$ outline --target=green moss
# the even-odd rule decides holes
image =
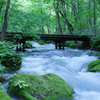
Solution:
[[[0,89],[0,100],[12,100],[4,91]]]
[[[32,44],[28,42],[25,44],[25,48],[33,48]]]
[[[100,51],[100,35],[96,35],[96,36],[91,38],[91,49],[93,50]]]
[[[100,56],[100,53],[96,52],[95,56]]]
[[[72,48],[74,48],[76,45],[77,44],[73,41],[67,41],[65,44],[65,46]]]
[[[92,62],[88,65],[88,71],[94,72],[99,71],[100,71],[100,60],[96,60]]]
[[[18,53],[12,52],[13,49],[12,49],[14,46],[9,42],[7,43],[6,42],[0,42],[0,64],[2,64],[2,66],[4,66],[7,67],[9,69],[14,71],[14,70],[18,70],[21,67],[22,57],[21,57],[22,56],[17,54]],[[1,67],[0,67],[0,70],[1,70]],[[1,66],[1,65],[0,66]]]
[[[19,73],[17,74],[12,77],[11,78],[9,83],[9,87],[8,89],[9,93],[17,95],[25,99],[26,100],[38,100],[36,99],[41,100],[54,100],[58,98],[72,98],[73,90],[63,79],[58,76],[54,74],[49,73],[45,75],[41,75],[29,74],[23,73]]]
[[[6,54],[1,57],[1,64],[6,67],[13,71],[16,70],[20,69],[22,60],[21,55],[19,55],[15,53],[9,53],[11,54]]]

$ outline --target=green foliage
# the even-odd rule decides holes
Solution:
[[[3,89],[4,89],[1,83],[0,84],[0,90]]]
[[[95,56],[100,56],[100,53],[98,51],[97,53],[96,51]]]
[[[98,35],[96,36],[91,38],[91,49],[93,50],[100,51],[100,36]]]
[[[33,48],[32,44],[28,42],[25,44],[25,48]]]
[[[2,55],[10,53],[11,49],[15,48],[14,47],[14,44],[13,46],[11,42],[0,42],[0,56],[2,56]]]
[[[6,67],[9,68],[9,69],[15,71],[13,70],[17,70],[20,69],[22,60],[21,55],[19,55],[15,53],[9,53],[11,54],[6,54],[2,57],[1,58],[1,64]]]
[[[2,75],[5,71],[6,73],[6,68],[0,64],[0,75]]]
[[[97,33],[99,33],[100,30],[98,26],[99,26],[100,20],[99,21],[100,17],[99,19],[100,14],[98,9],[100,9],[100,4],[98,0],[93,1],[95,2],[88,0],[76,0],[70,1],[72,0],[68,0],[64,2],[63,3],[58,0],[30,0],[26,0],[23,2],[20,0],[13,1],[13,0],[11,2],[9,16],[10,16],[9,18],[8,27],[7,31],[12,32],[21,32],[38,33],[42,32],[47,33],[58,33],[57,26],[58,28],[57,21],[57,17],[55,13],[55,11],[59,10],[61,11],[65,11],[66,15],[69,15],[65,17],[68,19],[68,20],[72,25],[74,29],[74,33],[75,31],[76,33],[80,31],[80,33],[83,32],[82,34],[86,33],[89,34],[94,34],[94,30],[95,28],[97,29]],[[5,7],[7,0],[0,0],[0,20],[0,30],[2,29],[3,17],[4,17]],[[63,18],[59,13],[59,16],[61,21],[62,31],[66,33],[67,32],[68,34],[68,29],[65,24],[66,24]],[[60,8],[55,10],[54,7],[54,1],[55,1],[55,3],[59,2]],[[63,5],[61,4],[64,4],[66,8],[67,9],[62,8]],[[97,9],[94,10],[93,8],[95,5]],[[95,20],[94,16],[94,13],[95,12],[96,18]],[[96,25],[92,22],[96,21]]]
[[[22,80],[15,82],[14,82],[12,86],[16,87],[20,90],[21,89],[25,89],[30,86],[29,85],[29,84],[24,81],[20,81]]]
[[[12,35],[12,36],[13,39],[11,40],[22,39],[22,36],[19,34],[14,34],[16,35]]]
[[[74,48],[76,45],[77,44],[73,41],[67,41],[65,44],[65,46],[67,46],[71,48]]]
[[[32,40],[36,40],[40,39],[40,36],[34,33],[35,34],[31,33],[22,33],[22,37],[26,40],[29,40],[27,39]]]
[[[3,77],[3,73],[7,72],[6,68],[4,67],[0,64],[0,89],[4,89],[3,88],[1,84],[2,83],[3,83],[7,80]],[[1,63],[1,62],[0,61],[0,63]]]
[[[3,91],[5,90],[0,89],[0,100],[13,100]]]
[[[9,43],[4,42],[0,42],[0,60],[1,64],[11,70],[18,70],[21,66],[22,59],[21,55],[19,55],[14,52],[12,52],[12,48],[15,46],[13,46]]]
[[[46,43],[44,41],[40,40],[37,42],[41,45],[44,45]]]

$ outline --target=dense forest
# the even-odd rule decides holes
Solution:
[[[71,67],[73,69],[75,68],[75,73],[76,73],[77,66],[80,65],[79,67],[81,66],[80,63],[83,63],[84,62],[84,59],[86,60],[84,64],[85,65],[87,62],[86,61],[92,59],[91,61],[93,60],[93,58],[91,58],[91,55],[96,56],[100,59],[100,0],[0,0],[0,100],[13,100],[5,92],[1,90],[4,90],[3,86],[2,86],[5,83],[9,82],[9,84],[8,84],[8,93],[13,94],[15,93],[17,96],[21,96],[22,98],[25,98],[25,100],[53,100],[63,97],[73,98],[72,94],[74,93],[73,89],[65,81],[53,74],[45,74],[46,75],[39,76],[34,74],[22,74],[21,72],[20,74],[16,74],[11,76],[10,74],[9,79],[7,75],[7,78],[4,77],[3,75],[6,73],[13,73],[13,71],[19,70],[20,68],[22,68],[22,62],[25,55],[24,54],[28,55],[28,51],[24,49],[27,48],[32,48],[32,49],[36,47],[33,47],[33,44],[31,44],[30,40],[34,41],[37,40],[36,43],[38,42],[39,44],[38,44],[39,45],[39,44],[44,44],[45,42],[39,37],[39,34],[41,34],[43,35],[45,34],[48,35],[48,34],[54,35],[56,34],[60,34],[58,36],[62,35],[62,36],[66,36],[66,35],[63,35],[63,34],[69,34],[67,36],[79,36],[80,38],[81,36],[87,36],[88,37],[89,41],[87,42],[89,45],[88,48],[90,50],[89,53],[84,53],[86,55],[84,56],[85,58],[82,58],[80,56],[77,56],[77,54],[73,56],[70,56],[67,57],[67,55],[72,54],[73,55],[74,54],[74,52],[78,51],[78,49],[82,49],[83,50],[84,48],[79,48],[79,45],[80,47],[85,47],[85,45],[88,45],[85,43],[85,45],[82,45],[82,41],[84,42],[85,41],[85,39],[81,41],[74,40],[73,41],[64,41],[63,46],[71,47],[71,48],[78,48],[77,50],[73,51],[73,50],[69,49],[69,51],[65,52],[64,57],[63,57],[63,53],[61,50],[59,50],[55,52],[54,50],[51,52],[53,54],[47,53],[47,51],[50,51],[47,49],[48,47],[45,47],[46,50],[37,50],[36,52],[40,52],[42,54],[43,51],[43,58],[40,59],[40,60],[36,60],[34,59],[32,60],[32,64],[33,64],[33,62],[36,63],[36,71],[39,71],[37,69],[40,69],[40,68],[37,68],[39,66],[39,64],[43,67],[41,64],[41,63],[38,64],[38,62],[45,61],[46,59],[44,59],[45,57],[48,57],[47,59],[50,59],[51,62],[48,63],[47,61],[45,68],[47,69],[47,65],[51,65],[52,62],[57,65],[59,68],[57,69],[62,70],[62,68],[66,68],[66,69],[64,69],[64,72],[66,71],[67,68],[65,67],[65,65],[69,65],[69,67]],[[100,72],[100,60],[96,60],[96,58],[94,58],[95,61],[93,62],[88,67],[87,71],[90,71],[90,72]],[[76,63],[77,60],[76,59],[74,63],[72,62],[72,64],[76,64],[77,65],[76,68],[75,67],[74,68],[70,66],[70,64],[68,64],[68,62],[71,63],[71,60],[68,60],[68,59],[72,59],[72,61],[75,59],[72,59],[74,56],[78,59],[81,59],[80,61],[78,61],[78,65]],[[57,46],[57,41],[53,41],[53,42],[50,41],[46,41],[46,43],[54,43],[55,42],[55,46]],[[33,65],[33,67],[30,67],[31,60],[32,58],[29,58],[30,61],[27,66],[33,69],[34,65]],[[32,50],[32,55],[31,56],[34,56],[35,55],[34,50]],[[42,57],[39,54],[36,54],[35,59],[37,55],[39,58]],[[59,64],[63,64],[64,66],[62,67],[60,69]],[[58,57],[57,52],[59,51],[62,55],[60,56],[60,53]],[[7,37],[7,33],[11,33],[12,34]],[[90,84],[90,82],[89,82],[89,85],[94,88],[93,85]],[[39,87],[41,84],[44,84],[43,87]],[[61,43],[59,42],[59,47],[61,47]],[[53,55],[57,55],[58,58],[56,58],[56,56],[53,56]],[[86,83],[89,78],[86,78]],[[93,82],[95,82],[95,80],[91,81],[96,86]],[[73,73],[74,71],[71,70],[71,73]],[[35,81],[34,80],[36,78],[36,79],[40,79]],[[44,57],[45,52],[47,53]],[[24,53],[18,51],[23,51]],[[53,67],[55,67],[55,65],[52,65]],[[37,92],[36,90],[39,90],[39,92]],[[44,62],[43,62],[43,65],[45,65]],[[72,75],[72,76],[75,76],[75,74]],[[74,79],[77,81],[77,78]],[[64,60],[64,64],[63,64],[63,60]],[[19,79],[16,81],[15,79]],[[86,58],[88,57],[88,59],[85,59]],[[83,78],[84,76],[81,79],[85,79]],[[24,76],[26,79],[23,78]],[[53,79],[54,81],[50,80]],[[61,40],[64,40],[61,38]],[[37,62],[34,62],[34,61],[37,61]],[[49,66],[50,68],[53,68]],[[55,70],[56,68],[52,70]],[[68,70],[68,73],[70,68]],[[81,73],[80,71],[77,71]],[[77,82],[75,83],[75,86]],[[83,82],[79,84],[82,84]],[[50,83],[50,86],[48,85]],[[35,92],[37,92],[36,95]],[[21,76],[20,78],[19,75]],[[69,79],[70,77],[68,76]],[[16,33],[18,34],[16,35]],[[9,38],[9,36],[11,37]],[[87,48],[85,48],[86,50]],[[94,51],[92,52],[92,50]],[[68,58],[68,57],[70,57],[70,58]],[[58,59],[58,61],[56,61]],[[55,60],[55,62],[53,62]],[[82,59],[83,61],[81,61]],[[84,68],[84,66],[82,68]],[[43,68],[41,68],[42,70]],[[90,76],[92,76],[92,74]],[[51,83],[49,81],[51,81]],[[87,87],[89,87],[88,85]],[[84,88],[83,86],[82,88]],[[27,90],[26,92],[25,90]],[[62,93],[64,94],[62,95]],[[80,57],[80,58],[77,57]],[[64,59],[61,59],[64,58]],[[74,65],[71,65],[74,66]],[[89,77],[89,74],[88,74]],[[74,81],[73,81],[74,84]],[[30,83],[27,83],[30,82]],[[61,83],[61,84],[58,84]],[[67,92],[66,92],[67,89]],[[82,71],[83,72],[83,70]],[[67,72],[65,74],[67,73]],[[78,74],[79,75],[79,73]],[[94,77],[93,78],[94,79]],[[97,81],[98,82],[98,80]],[[85,86],[85,84],[84,85]]]
[[[100,10],[99,12],[100,6],[100,1],[98,0],[7,0],[0,0],[0,30],[2,31],[3,26],[5,17],[7,3],[8,1],[10,2],[9,5],[10,6],[8,9],[9,11],[7,19],[8,24],[7,31],[10,32],[25,32],[34,34],[37,33],[50,33],[69,34],[84,34],[95,35],[99,34],[100,28],[99,24],[100,22]]]

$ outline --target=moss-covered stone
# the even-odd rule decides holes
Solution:
[[[88,65],[88,71],[94,72],[99,71],[100,71],[100,60],[96,60],[92,62]]]
[[[15,53],[9,53],[11,54],[6,54],[1,57],[1,64],[9,69],[13,71],[20,69],[22,61],[22,59],[21,55],[19,55]]]
[[[0,90],[0,100],[12,100],[1,88]]]
[[[32,44],[28,42],[25,44],[25,48],[33,48]]]
[[[14,52],[12,52],[12,51],[15,46],[12,46],[14,45],[10,42],[0,42],[0,72],[2,70],[1,65],[4,66],[8,69],[12,70],[12,71],[20,69],[22,60],[22,56]]]
[[[10,78],[9,86],[8,89],[9,93],[19,96],[25,99],[26,100],[54,100],[58,98],[70,98],[74,97],[72,95],[74,91],[73,90],[63,79],[56,75],[51,73],[49,73],[45,75],[38,75],[26,73],[19,73],[17,74],[16,74]]]

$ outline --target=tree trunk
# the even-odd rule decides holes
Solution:
[[[10,6],[10,0],[8,0],[5,12],[4,21],[2,29],[2,32],[1,41],[4,41],[5,36],[8,24],[8,14]]]
[[[65,8],[66,10],[66,5],[64,0],[60,0],[62,1],[60,2],[62,7],[62,11],[59,11],[62,16],[63,17],[68,28],[69,33],[72,34],[73,34],[73,27],[70,23],[67,18],[66,12]]]
[[[77,17],[78,14],[76,4],[74,0],[71,0],[71,4],[72,6],[71,11],[72,9],[72,13],[74,16],[75,24],[76,28],[75,26],[75,31],[79,31],[78,24],[78,15]]]
[[[94,15],[93,13],[94,19],[93,24],[94,26],[93,31],[95,36],[96,34],[96,19],[97,21],[96,16],[96,0],[92,1],[94,2],[93,11],[94,9]]]
[[[62,33],[62,27],[61,26],[59,13],[57,10],[56,13],[58,24],[58,31],[61,35]]]
[[[67,26],[70,34],[74,34],[72,33],[73,31],[73,27],[70,23],[66,17],[66,16],[65,12],[64,15],[61,11],[60,13],[64,19]]]
[[[55,12],[57,17],[58,27],[58,33],[62,34],[62,29],[60,20],[59,9],[58,11],[59,7],[59,1],[55,2],[57,1],[54,1],[54,7],[56,11]]]

